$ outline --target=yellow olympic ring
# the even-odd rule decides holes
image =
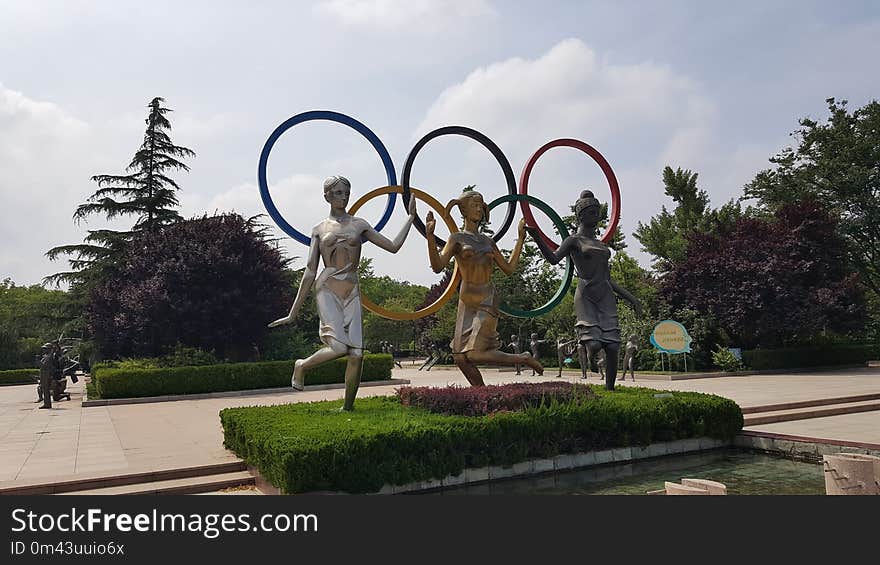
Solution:
[[[457,290],[460,277],[457,264],[455,264],[451,280],[444,292],[436,301],[423,309],[412,312],[397,312],[389,310],[377,305],[362,293],[361,298],[362,305],[368,310],[385,318],[400,321],[406,321],[419,319],[435,313],[449,301]],[[430,195],[420,190],[412,188],[413,196],[429,205],[444,221],[451,234],[460,230],[455,222],[442,204]],[[361,197],[349,208],[348,213],[353,215],[367,202],[375,197],[391,193],[403,194],[403,186],[396,185],[381,187],[373,190]]]

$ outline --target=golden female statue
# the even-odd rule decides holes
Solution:
[[[484,386],[484,381],[476,365],[480,363],[496,365],[512,365],[525,364],[531,367],[539,374],[543,374],[543,366],[528,353],[512,354],[499,351],[501,344],[497,328],[499,314],[497,297],[491,279],[493,267],[497,265],[505,274],[511,275],[517,267],[525,237],[525,223],[524,218],[519,224],[517,241],[509,260],[505,259],[492,239],[479,231],[480,223],[488,221],[489,211],[482,195],[475,191],[468,191],[446,205],[447,214],[457,204],[464,219],[461,231],[451,234],[442,251],[438,252],[434,231],[436,224],[433,213],[429,212],[426,218],[426,236],[431,266],[435,273],[440,273],[454,256],[461,276],[455,333],[451,345],[454,361],[472,386]]]

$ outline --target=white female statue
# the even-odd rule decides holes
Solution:
[[[351,188],[350,182],[342,176],[331,176],[324,181],[324,198],[330,205],[330,216],[313,228],[308,258],[304,274],[294,302],[288,315],[270,323],[269,327],[290,323],[295,319],[312,286],[316,288],[316,302],[320,320],[319,335],[324,347],[305,359],[295,360],[291,386],[300,391],[304,386],[304,372],[308,369],[340,357],[348,356],[345,378],[345,397],[343,410],[352,411],[361,377],[363,354],[361,298],[359,294],[358,271],[363,239],[395,254],[404,243],[416,214],[414,197],[410,201],[409,216],[393,241],[378,233],[366,220],[349,215],[347,211]],[[324,270],[317,276],[319,259],[323,260]]]

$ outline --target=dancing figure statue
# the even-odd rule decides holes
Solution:
[[[577,349],[579,364],[583,379],[588,379],[588,376],[591,375],[591,362],[589,354],[589,351],[584,342],[578,342]]]
[[[513,353],[518,355],[521,353],[518,336],[516,335],[510,335],[511,342],[507,345],[513,352]],[[516,376],[521,374],[521,364],[515,364]]]
[[[635,355],[638,350],[639,343],[637,334],[632,334],[626,343],[623,364],[623,374],[620,380],[625,380],[627,371],[630,372],[632,380],[635,381],[634,374]]]
[[[562,377],[562,371],[565,360],[572,352],[571,348],[575,344],[576,340],[567,340],[563,337],[557,337],[557,354],[559,370],[557,377]]]
[[[617,373],[617,360],[621,342],[615,294],[630,302],[638,315],[641,316],[641,306],[634,296],[611,280],[609,260],[611,255],[611,249],[596,237],[597,225],[600,220],[600,204],[591,191],[584,190],[575,204],[575,210],[579,231],[565,239],[555,251],[551,250],[539,235],[537,228],[528,228],[529,232],[547,261],[554,265],[570,256],[576,269],[578,280],[574,302],[576,318],[575,330],[579,340],[589,349],[590,357],[601,351],[606,353],[605,379],[606,389],[613,391]]]
[[[599,374],[599,380],[606,380],[606,370],[605,372],[606,364],[606,355],[604,349],[600,349],[597,354],[596,363],[597,370]]]
[[[538,345],[547,341],[545,340],[538,339],[538,334],[533,332],[530,336],[530,346],[531,356],[536,359],[540,358],[539,350]],[[535,371],[533,367],[532,376],[535,376]]]
[[[53,383],[56,373],[61,372],[61,352],[57,342],[47,342],[41,348],[41,352],[39,378],[39,399],[44,403],[38,408],[43,409],[52,409],[52,393]]]
[[[319,334],[324,347],[305,359],[295,360],[291,384],[294,389],[304,390],[304,372],[308,369],[340,357],[348,356],[345,378],[345,397],[343,410],[352,411],[360,381],[363,360],[362,313],[357,270],[364,239],[391,253],[396,253],[404,243],[415,216],[415,198],[410,200],[409,216],[393,241],[380,234],[365,220],[346,213],[352,185],[345,177],[331,176],[325,180],[323,187],[325,200],[330,204],[330,216],[313,228],[308,258],[304,275],[293,304],[288,315],[270,323],[269,327],[290,323],[295,319],[313,285],[316,291],[316,302],[320,320]],[[324,268],[318,276],[319,259],[323,261]]]
[[[466,191],[457,199],[450,201],[446,207],[447,212],[457,205],[464,219],[461,231],[452,233],[442,251],[438,252],[434,231],[436,224],[433,213],[428,212],[425,223],[429,257],[432,269],[439,274],[455,258],[461,277],[456,325],[451,346],[454,361],[472,386],[484,386],[484,381],[477,367],[479,363],[514,366],[521,363],[530,366],[539,374],[543,374],[543,368],[539,361],[527,353],[511,354],[500,351],[501,343],[497,329],[499,301],[491,280],[492,270],[496,266],[508,275],[512,274],[518,264],[525,237],[525,220],[520,221],[518,238],[509,260],[504,257],[493,240],[478,230],[482,222],[488,221],[489,211],[482,195],[476,191]]]

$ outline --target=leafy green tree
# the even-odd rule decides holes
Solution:
[[[761,171],[745,188],[745,198],[756,198],[760,207],[773,214],[785,206],[808,198],[816,200],[838,220],[838,232],[846,241],[848,261],[860,276],[860,281],[873,296],[875,302],[880,296],[880,193],[880,104],[875,100],[851,112],[847,108],[847,101],[827,98],[829,116],[824,124],[806,117],[799,121],[800,128],[792,133],[798,143],[795,148],[789,147],[770,159],[775,168]]]
[[[752,213],[749,209],[743,210],[740,204],[734,201],[729,202],[717,210],[712,210],[707,192],[697,187],[698,173],[678,168],[674,171],[668,166],[663,169],[662,176],[666,195],[673,199],[676,205],[675,209],[671,212],[663,205],[659,214],[652,217],[647,224],[639,223],[633,235],[641,243],[643,250],[654,256],[653,268],[660,272],[667,272],[684,259],[688,236],[693,233],[716,233],[729,229],[737,219]]]
[[[188,171],[189,167],[180,159],[194,157],[195,153],[188,148],[175,145],[169,135],[171,124],[165,115],[172,111],[162,106],[164,98],[156,97],[150,101],[143,142],[128,166],[126,175],[96,175],[91,178],[100,187],[87,201],[76,209],[73,218],[78,223],[95,214],[101,214],[108,220],[124,216],[136,216],[136,221],[131,231],[90,230],[83,243],[52,248],[46,254],[50,261],[67,254],[72,271],[57,273],[46,278],[44,282],[59,284],[63,282],[74,284],[83,283],[98,278],[101,268],[119,258],[125,244],[139,231],[155,232],[159,227],[178,221],[180,217],[176,209],[179,205],[176,195],[179,185],[167,175],[173,171]]]
[[[389,310],[399,312],[410,312],[420,308],[428,291],[426,287],[403,281],[398,281],[390,277],[375,275],[371,258],[362,258],[359,267],[359,283],[362,295],[369,297],[374,303]],[[412,349],[417,339],[417,321],[400,321],[388,319],[363,309],[363,334],[366,348],[376,352],[380,351],[380,342],[385,341],[391,342],[399,349]]]
[[[69,293],[58,290],[50,290],[40,285],[24,286],[16,286],[12,280],[8,278],[0,282],[0,370],[24,367],[35,367],[35,359],[42,344],[52,339],[57,339],[62,332],[71,338],[71,320],[76,316]]]

